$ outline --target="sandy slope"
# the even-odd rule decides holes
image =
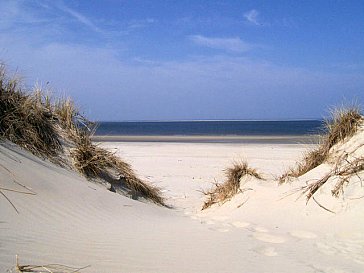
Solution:
[[[0,196],[0,273],[14,266],[15,254],[19,255],[21,263],[60,263],[75,266],[91,265],[81,272],[364,272],[363,199],[356,199],[351,202],[340,202],[345,208],[334,215],[320,208],[312,201],[306,207],[304,198],[297,200],[297,194],[281,199],[288,192],[295,188],[298,182],[278,188],[272,180],[297,159],[306,146],[296,145],[201,144],[155,143],[104,143],[106,147],[113,148],[132,164],[141,176],[163,187],[169,204],[173,205],[175,209],[168,209],[130,199],[107,191],[103,188],[89,182],[76,174],[38,159],[8,144],[0,146],[0,184],[2,188],[26,190],[14,183],[14,180],[30,188],[37,195],[28,195],[12,192],[5,192],[19,211],[18,215],[4,197]],[[263,172],[268,180],[261,182],[250,180],[244,187],[249,189],[224,205],[200,212],[203,196],[199,190],[209,188],[212,181],[222,179],[222,169],[234,160],[247,158],[250,164]],[[315,172],[325,172],[325,166]]]

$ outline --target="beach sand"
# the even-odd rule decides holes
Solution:
[[[37,158],[9,143],[0,146],[0,183],[2,188],[14,189],[34,193],[35,195],[6,191],[7,196],[17,208],[18,214],[5,198],[0,195],[0,273],[15,267],[15,255],[19,255],[20,264],[61,264],[78,267],[89,266],[80,272],[288,272],[318,272],[333,273],[364,272],[364,198],[360,198],[364,193],[355,191],[351,199],[338,199],[325,195],[326,187],[319,192],[318,199],[333,210],[335,214],[322,209],[312,200],[306,206],[306,198],[296,189],[327,171],[328,166],[322,166],[302,179],[278,187],[276,178],[301,158],[302,153],[314,146],[309,144],[245,143],[232,143],[103,142],[99,145],[114,151],[130,164],[143,179],[162,188],[170,209],[146,202],[137,201],[108,191],[103,187],[85,180],[80,175]],[[265,180],[250,179],[242,187],[242,192],[222,206],[216,205],[206,210],[200,211],[205,198],[202,192],[210,189],[214,182],[224,182],[224,169],[241,160],[246,160],[264,176]]]
[[[319,135],[267,135],[265,136],[261,135],[257,136],[223,135],[225,136],[217,135],[192,135],[188,136],[184,135],[172,135],[168,136],[152,135],[148,136],[132,135],[96,135],[92,137],[93,141],[98,142],[147,142],[180,143],[220,143],[253,144],[298,144],[296,143],[305,144],[317,144],[319,140]]]

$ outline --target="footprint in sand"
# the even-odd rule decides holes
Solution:
[[[244,228],[250,225],[250,223],[238,221],[233,222],[231,223],[234,227],[239,228]]]
[[[225,227],[210,227],[209,229],[213,231],[216,231],[224,233],[229,231],[229,228]]]
[[[229,218],[225,216],[216,216],[211,218],[213,219],[213,220],[222,222],[223,221],[227,220]]]
[[[201,220],[200,223],[202,224],[213,225],[216,223],[214,221],[208,220]]]
[[[336,255],[336,256],[340,255],[355,262],[355,263],[364,265],[364,255],[363,257],[364,249],[364,241],[358,240],[339,240],[336,238],[332,238],[325,242],[317,242],[316,245],[318,247],[319,251],[327,255],[331,256]]]
[[[264,247],[256,249],[256,252],[269,257],[277,256],[278,254],[275,249],[274,247]]]
[[[278,244],[281,243],[285,242],[285,239],[282,237],[276,236],[268,233],[256,232],[253,235],[255,239],[265,242]]]
[[[297,238],[304,239],[312,239],[317,238],[317,235],[311,232],[302,230],[297,230],[289,232],[290,235]]]
[[[264,227],[258,226],[254,228],[256,232],[268,233],[266,232],[270,231]]]
[[[338,269],[340,268],[328,267],[323,267],[313,266],[312,264],[312,267],[316,270],[315,272],[333,273],[347,273],[347,271],[346,270]]]
[[[216,223],[215,222],[210,220],[209,220],[205,222],[204,223],[208,225],[212,225]]]
[[[336,249],[330,246],[325,243],[321,242],[317,242],[316,245],[318,247],[319,251],[323,253],[324,254],[333,256],[331,255],[335,255],[339,252]]]
[[[227,228],[219,228],[215,230],[218,230],[216,231],[223,232],[227,232],[230,230]]]

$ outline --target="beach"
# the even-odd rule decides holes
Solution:
[[[162,1],[0,0],[0,273],[364,273],[364,56],[363,51],[364,1],[266,1]]]
[[[114,152],[133,167],[137,174],[146,181],[161,188],[168,207],[162,207],[146,201],[135,200],[113,193],[73,172],[44,161],[8,143],[1,146],[0,161],[2,187],[24,191],[28,190],[36,195],[27,195],[15,192],[6,192],[9,198],[17,208],[18,214],[4,198],[0,198],[0,272],[14,267],[16,254],[22,264],[59,264],[81,268],[80,272],[288,272],[364,272],[363,199],[352,200],[349,204],[337,199],[331,208],[336,210],[335,214],[326,211],[311,200],[306,206],[306,200],[299,191],[302,183],[294,182],[278,186],[277,177],[299,160],[304,152],[313,148],[316,144],[244,143],[135,142],[98,142],[99,146]],[[235,162],[244,160],[262,174],[264,180],[250,179],[244,182],[238,195],[222,205],[217,205],[202,211],[202,205],[206,197],[203,193],[211,188],[214,183],[220,183],[225,179],[224,170]],[[324,173],[326,169],[318,169],[315,174]]]
[[[202,199],[204,198],[202,191],[206,191],[216,182],[223,182],[225,174],[224,170],[229,167],[235,162],[240,162],[245,160],[264,174],[268,180],[273,180],[281,174],[297,160],[307,150],[315,146],[314,145],[294,144],[278,144],[267,142],[259,144],[249,143],[251,144],[237,143],[221,143],[149,142],[100,142],[100,146],[116,152],[117,155],[127,160],[134,168],[137,172],[150,182],[162,187],[168,197],[169,204],[178,209],[185,208],[189,211],[197,212],[201,210]],[[259,137],[255,139],[259,141]]]

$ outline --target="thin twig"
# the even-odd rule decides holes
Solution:
[[[281,195],[283,195],[282,197],[277,200],[280,201],[292,195],[296,194],[296,193],[301,191],[305,189],[307,187],[305,186],[298,188],[292,190],[288,192],[286,192]],[[301,195],[297,198],[296,202],[303,194],[301,192]]]
[[[239,208],[245,204],[245,202],[246,204],[249,199],[250,199],[248,196],[247,200],[246,200],[237,206],[237,208]]]
[[[14,183],[22,187],[31,192],[35,195],[37,194],[30,188],[22,184],[15,180],[13,180]]]
[[[0,190],[0,194],[4,196],[9,203],[11,204],[15,211],[19,214],[19,212],[15,206],[7,196]]]
[[[43,266],[42,267],[42,268],[50,273],[54,273],[52,271]]]
[[[71,272],[69,273],[75,273],[81,270],[91,267],[91,265],[88,265],[80,268],[78,268]]]
[[[311,198],[317,203],[315,204],[319,205],[319,207],[323,208],[325,210],[334,214],[337,214],[335,212],[327,208],[322,205],[313,197]]]
[[[16,255],[16,267],[15,267],[17,271],[22,273],[23,272],[43,273],[46,271],[50,273],[75,273],[79,272],[84,269],[90,267],[90,265],[89,265],[82,267],[72,267],[60,264],[56,264],[36,265],[19,265],[19,262],[18,255]]]
[[[4,188],[0,187],[0,190],[13,192],[25,194],[32,195],[36,195],[36,193],[30,192],[25,192],[12,189]]]
[[[356,197],[348,198],[350,200],[355,200],[364,198],[364,195],[360,197]]]

